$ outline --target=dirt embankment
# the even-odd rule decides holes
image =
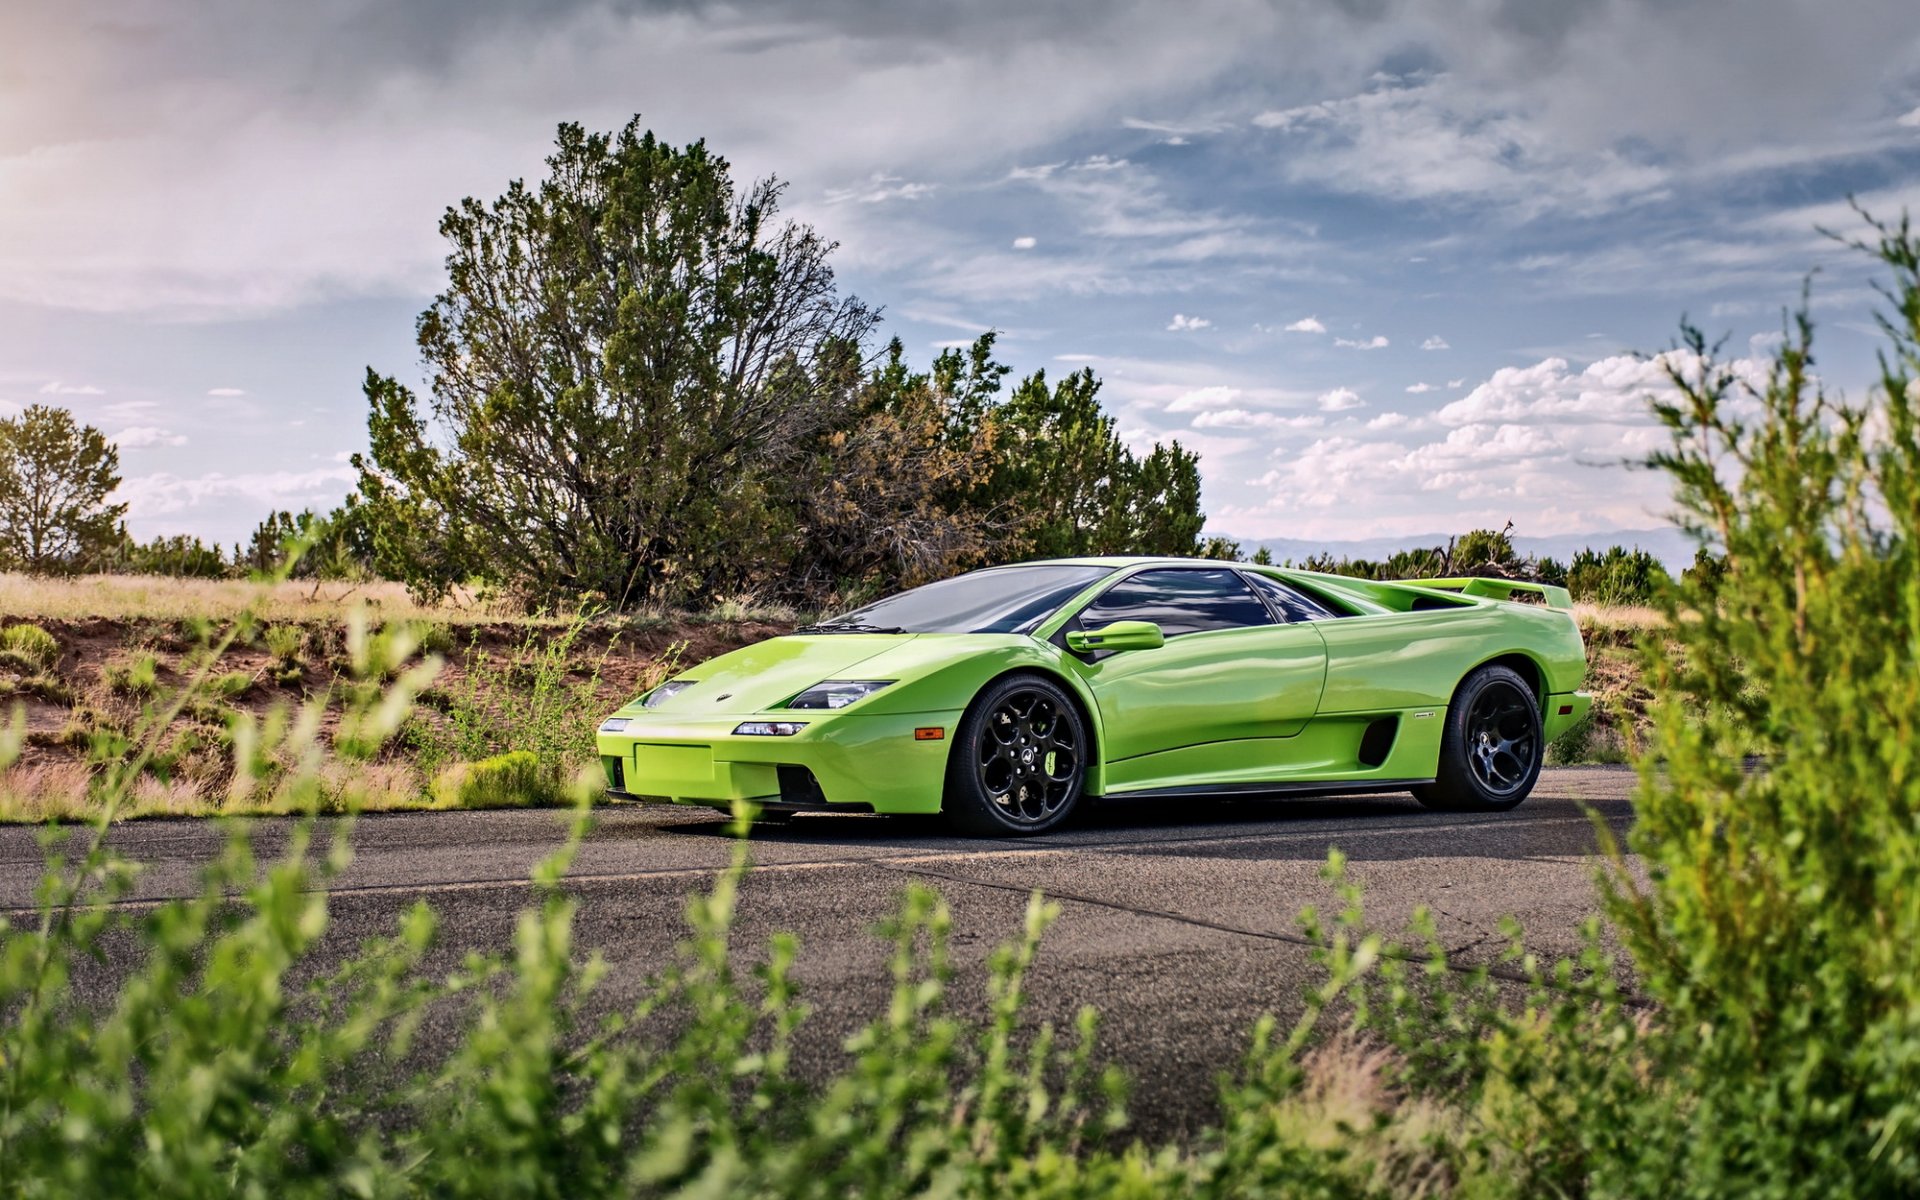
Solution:
[[[0,820],[86,815],[88,785],[110,764],[151,746],[153,758],[138,786],[134,812],[244,811],[271,804],[271,797],[234,796],[235,729],[244,724],[268,732],[308,706],[319,710],[319,744],[331,747],[355,676],[348,616],[284,620],[246,627],[216,656],[207,650],[231,631],[230,623],[199,618],[18,617],[0,614],[0,633],[27,625],[48,635],[15,634],[0,647],[0,714],[18,711],[25,734],[18,758],[0,779]],[[788,630],[772,621],[650,617],[633,621],[410,623],[420,645],[409,662],[433,655],[443,663],[398,737],[371,763],[355,764],[374,808],[425,803],[432,773],[452,761],[511,750],[519,733],[541,740],[543,753],[578,762],[590,756],[592,728],[602,715],[676,669]]]

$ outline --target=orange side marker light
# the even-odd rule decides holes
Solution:
[[[923,741],[940,740],[944,739],[945,732],[943,727],[922,727],[914,729],[914,736],[915,740]]]

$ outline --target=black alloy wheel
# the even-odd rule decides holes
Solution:
[[[1447,712],[1435,782],[1413,790],[1416,797],[1428,807],[1448,811],[1504,811],[1519,805],[1535,786],[1544,756],[1544,728],[1539,702],[1526,682],[1510,668],[1489,665],[1474,672],[1460,685]]]
[[[1089,740],[1076,707],[1062,688],[1041,676],[1012,676],[982,692],[961,722],[949,762],[946,811],[950,821],[965,832],[1003,836],[1039,833],[1060,825],[1075,807],[1084,784]]]

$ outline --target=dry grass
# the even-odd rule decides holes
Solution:
[[[1666,620],[1656,609],[1642,606],[1613,606],[1579,603],[1574,606],[1574,613],[1583,630],[1625,631],[1636,632],[1662,627]]]
[[[0,620],[232,619],[247,611],[263,622],[340,621],[354,609],[365,608],[376,621],[403,619],[450,625],[506,624],[565,626],[579,614],[551,613],[531,616],[510,600],[483,600],[469,589],[458,589],[442,604],[416,604],[401,583],[381,581],[363,583],[298,581],[269,584],[241,579],[209,580],[137,575],[93,575],[57,579],[0,572]],[[763,623],[797,625],[821,616],[748,593],[723,599],[703,613],[654,607],[621,614],[614,623],[631,629],[663,625]]]
[[[160,576],[94,575],[65,578],[44,578],[0,572],[0,616],[9,619],[230,619],[249,611],[267,621],[333,620],[355,607],[366,606],[381,618],[421,619],[445,623],[492,623],[524,617],[506,605],[481,603],[471,592],[460,591],[440,605],[415,604],[402,584],[293,581],[269,585],[246,580],[180,579]],[[555,616],[547,620],[561,624],[568,618]]]
[[[92,785],[96,772],[76,760],[17,764],[0,774],[0,823],[93,822],[102,810]],[[235,799],[223,784],[189,778],[161,779],[145,775],[134,782],[115,811],[116,821],[157,817],[258,816],[304,811],[311,805],[282,791],[260,790]],[[405,763],[345,763],[328,760],[320,767],[318,809],[329,812],[374,812],[420,810],[430,807],[418,770]]]

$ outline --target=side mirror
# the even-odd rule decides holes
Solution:
[[[1083,653],[1105,651],[1142,650],[1161,648],[1166,641],[1163,632],[1157,624],[1145,621],[1127,620],[1112,623],[1098,630],[1068,632],[1066,639],[1070,650]]]

